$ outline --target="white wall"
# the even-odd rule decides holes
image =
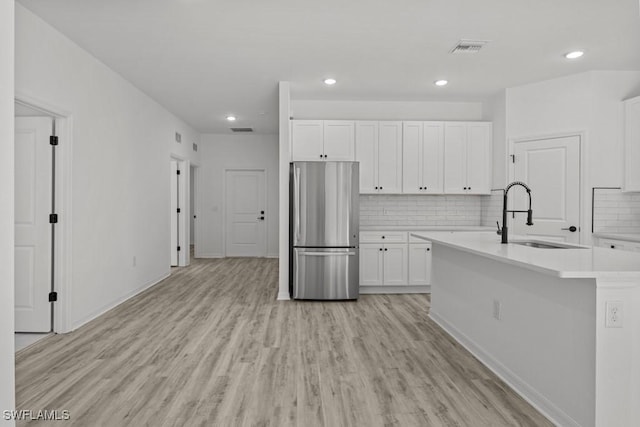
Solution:
[[[295,119],[358,120],[482,120],[482,102],[449,102],[405,101],[340,101],[291,99],[291,114]]]
[[[279,133],[278,138],[279,160],[279,180],[278,182],[280,194],[288,196],[279,198],[279,228],[284,231],[279,235],[279,286],[277,300],[286,300],[290,299],[289,290],[289,190],[289,167],[291,146],[290,127],[291,104],[290,93],[290,83],[281,81],[278,88],[279,106]]]
[[[72,238],[72,269],[68,279],[71,291],[67,329],[75,328],[167,275],[170,261],[169,208],[169,157],[172,152],[186,159],[195,159],[191,142],[198,142],[199,134],[120,76],[22,6],[16,5],[16,93],[69,111],[73,118],[72,141],[61,141],[61,144],[72,143],[72,215],[62,216],[62,222],[71,218]],[[182,144],[176,143],[174,137],[176,130],[182,134]],[[133,267],[133,256],[137,257],[137,266]],[[70,298],[63,293],[60,298]]]
[[[267,195],[266,221],[267,235],[267,256],[278,257],[278,202],[278,135],[251,134],[251,135],[203,134],[199,150],[201,154],[200,183],[201,210],[199,220],[198,257],[221,257],[225,255],[224,241],[225,237],[224,219],[225,205],[224,195],[225,169],[265,169],[267,179],[266,187]]]
[[[584,217],[583,226],[588,227],[591,221],[591,186],[622,186],[623,154],[623,112],[621,100],[640,94],[640,72],[616,71],[592,71],[507,89],[506,94],[506,119],[507,139],[531,137],[570,132],[586,132],[586,137],[583,146],[586,151],[586,160],[583,166],[584,187],[582,208]],[[590,235],[587,234],[585,243],[589,243]]]
[[[0,206],[0,306],[0,366],[0,411],[15,409],[14,376],[14,243],[14,82],[14,1],[1,1],[0,6],[0,154],[0,192],[2,199]],[[6,421],[0,415],[0,424],[8,426],[14,425],[14,421]]]

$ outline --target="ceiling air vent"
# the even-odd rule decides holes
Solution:
[[[484,40],[473,40],[461,39],[457,44],[450,52],[454,54],[461,53],[477,53],[490,41]]]
[[[236,132],[240,133],[244,132],[245,133],[249,132],[253,132],[253,129],[251,128],[230,128],[232,132]]]

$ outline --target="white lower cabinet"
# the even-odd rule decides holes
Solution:
[[[409,243],[409,260],[408,275],[409,285],[422,285],[426,286],[431,284],[431,243]]]
[[[360,283],[361,289],[371,287],[370,293],[395,293],[428,292],[431,276],[431,243],[420,240],[415,242],[413,238],[409,239],[409,232],[387,231],[362,231],[360,235]],[[378,287],[378,291],[371,291],[374,287]]]
[[[407,244],[381,243],[362,243],[360,247],[360,286],[395,286],[408,284],[407,263]]]

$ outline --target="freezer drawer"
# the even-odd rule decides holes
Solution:
[[[309,248],[294,248],[293,265],[293,280],[292,298],[297,299],[320,300],[340,300],[357,299],[359,295],[359,253],[357,248],[341,249]]]

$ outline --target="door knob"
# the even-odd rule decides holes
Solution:
[[[259,213],[262,215],[264,215],[265,211],[263,210]]]
[[[571,232],[575,232],[577,231],[577,227],[575,226],[571,226],[567,228],[561,228],[561,230],[567,230]]]
[[[258,217],[259,220],[264,220],[264,216],[260,216],[262,217]]]

